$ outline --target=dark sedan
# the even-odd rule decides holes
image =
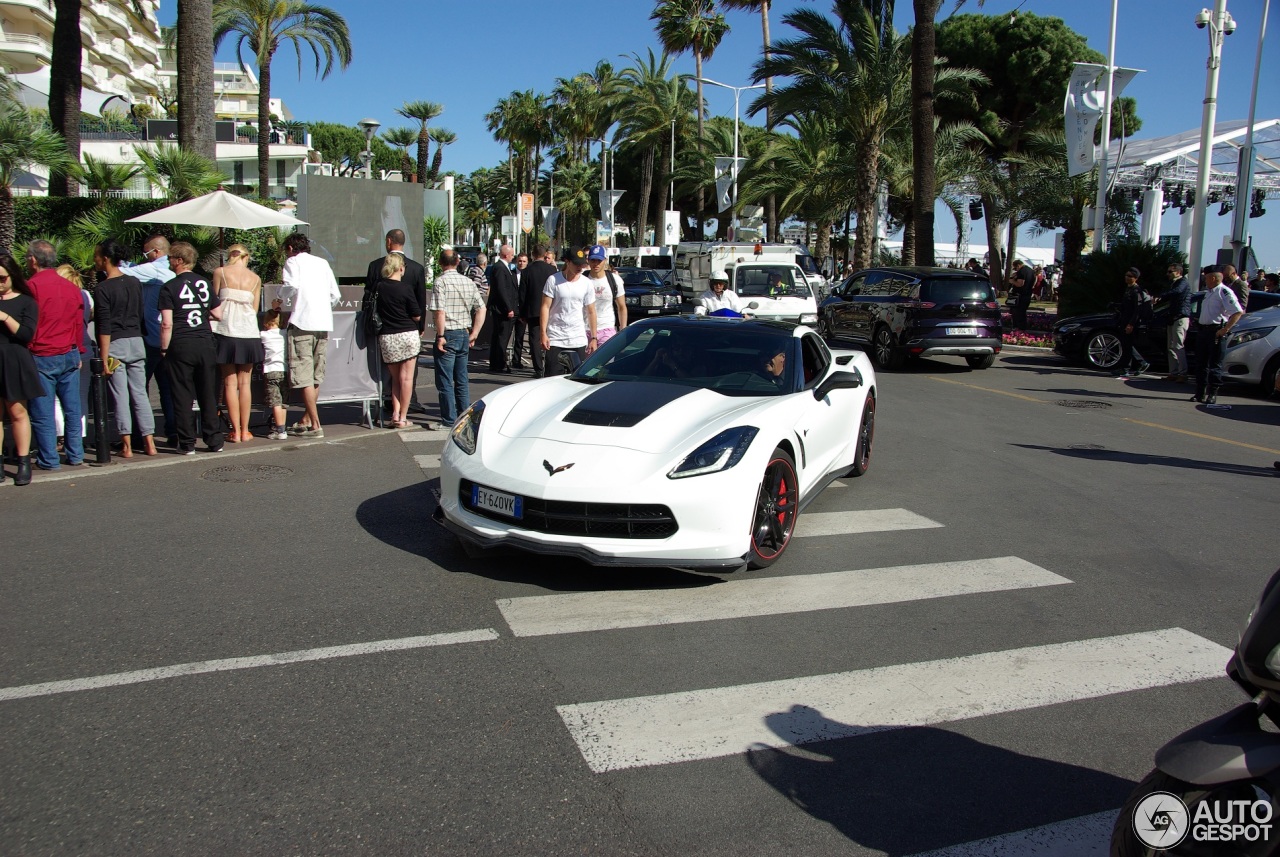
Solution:
[[[1075,316],[1057,321],[1053,326],[1054,351],[1059,355],[1092,368],[1109,371],[1117,365],[1121,354],[1119,314],[1115,306],[1106,312]],[[1170,306],[1157,300],[1152,321],[1139,327],[1134,348],[1155,367],[1167,367],[1166,331],[1171,315]],[[1280,293],[1270,293],[1254,290],[1250,292],[1246,311],[1251,312],[1280,304]],[[1186,340],[1189,359],[1194,349],[1196,321],[1204,291],[1193,296],[1194,308],[1191,327]]]
[[[622,277],[626,293],[626,302],[629,321],[661,315],[674,315],[680,313],[682,297],[679,289],[667,284],[661,271],[644,268],[625,266],[613,269]]]

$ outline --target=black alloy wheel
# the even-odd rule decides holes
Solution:
[[[761,569],[772,565],[784,552],[792,536],[798,511],[799,492],[792,457],[780,447],[775,449],[765,470],[758,494],[752,529],[748,568]]]
[[[865,474],[870,467],[875,428],[876,399],[873,394],[868,394],[863,410],[856,443],[854,463],[845,475],[849,477],[859,477]]]

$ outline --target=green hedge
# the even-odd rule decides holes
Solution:
[[[1186,265],[1185,254],[1166,245],[1145,244],[1138,242],[1124,242],[1112,246],[1111,250],[1103,252],[1096,251],[1084,257],[1080,269],[1066,278],[1060,289],[1059,317],[1104,311],[1109,304],[1120,300],[1124,290],[1124,272],[1131,267],[1137,267],[1141,273],[1140,283],[1148,293],[1157,296],[1170,287],[1165,273],[1170,262]]]

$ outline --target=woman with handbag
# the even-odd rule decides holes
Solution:
[[[132,458],[132,437],[135,415],[146,456],[157,455],[153,436],[155,425],[154,414],[147,395],[145,369],[146,354],[143,333],[142,287],[137,279],[121,271],[119,264],[130,257],[128,249],[109,237],[94,248],[94,267],[106,277],[95,287],[94,306],[95,332],[115,410],[116,426],[120,439],[119,454],[124,458]]]
[[[216,346],[216,360],[222,380],[224,400],[229,426],[226,438],[228,442],[252,441],[249,425],[252,405],[251,380],[255,365],[261,362],[264,356],[257,315],[261,292],[261,280],[248,266],[251,259],[249,249],[240,243],[229,246],[227,264],[213,271],[212,286],[221,301],[222,318],[214,323]]]
[[[404,271],[404,257],[398,253],[388,253],[381,269],[381,278],[376,287],[375,316],[372,323],[379,328],[379,346],[382,359],[390,374],[392,389],[393,428],[408,427],[408,410],[413,391],[414,364],[421,349],[421,342],[418,323],[423,311],[411,287],[402,282]]]

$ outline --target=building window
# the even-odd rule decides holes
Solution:
[[[279,186],[284,186],[286,182],[286,168],[285,161],[281,159],[276,161],[276,184]]]
[[[234,161],[233,174],[234,183],[238,185],[244,185],[244,163],[241,161]]]

